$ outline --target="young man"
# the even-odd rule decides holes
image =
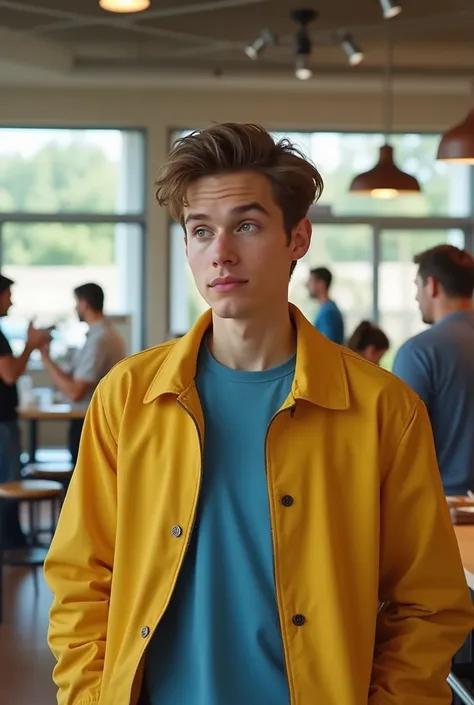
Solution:
[[[0,328],[0,482],[14,481],[20,479],[21,466],[20,461],[21,447],[17,408],[18,404],[17,381],[24,372],[32,352],[48,342],[50,338],[49,331],[36,328],[30,323],[24,350],[20,356],[14,357],[10,344]],[[3,508],[0,529],[0,540],[3,547],[20,547],[27,544],[25,538],[21,531],[18,515],[18,506],[13,503],[9,503]],[[6,316],[12,304],[11,291],[14,282],[0,273],[0,318]]]
[[[93,282],[78,286],[74,291],[76,302],[76,311],[80,321],[87,323],[89,328],[85,345],[78,353],[69,371],[63,370],[49,357],[49,346],[44,346],[41,351],[44,366],[56,387],[75,404],[87,408],[94,390],[101,379],[111,370],[114,365],[126,356],[125,341],[104,314],[104,293],[101,287]],[[77,462],[80,438],[83,426],[83,419],[71,420],[69,434],[69,448],[73,464]]]
[[[474,260],[470,254],[451,245],[441,245],[417,255],[414,260],[418,267],[416,279],[417,299],[424,322],[431,325],[429,329],[410,339],[400,348],[395,359],[393,371],[413,388],[425,402],[431,420],[440,471],[445,492],[449,495],[465,494],[474,488],[474,314],[472,302],[474,287]]]
[[[332,274],[326,267],[319,267],[311,270],[308,282],[308,289],[310,296],[318,301],[320,307],[314,322],[315,328],[329,339],[339,344],[343,344],[344,340],[344,322],[343,317],[337,305],[329,296],[329,291],[332,281]]]
[[[159,176],[157,197],[185,227],[185,249],[198,288],[211,307],[187,335],[122,362],[99,386],[89,410],[76,469],[46,566],[47,580],[55,595],[48,640],[58,661],[55,671],[59,705],[243,705],[362,705],[448,705],[451,696],[446,681],[452,656],[473,626],[473,613],[439,477],[428,417],[420,399],[399,380],[322,337],[288,299],[289,270],[309,249],[312,228],[306,213],[323,188],[318,171],[287,141],[276,144],[263,127],[222,123],[178,140]]]

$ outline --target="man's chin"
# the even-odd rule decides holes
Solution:
[[[241,303],[234,301],[224,301],[216,303],[209,304],[215,316],[224,319],[233,319],[238,320],[248,317],[250,312],[247,307],[242,306]]]
[[[434,324],[434,320],[430,317],[426,316],[422,316],[422,320],[424,324],[428,325],[432,325]]]

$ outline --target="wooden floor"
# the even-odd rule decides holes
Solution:
[[[56,693],[51,676],[54,661],[46,642],[48,613],[52,598],[49,590],[45,583],[40,569],[40,596],[35,597],[32,571],[14,567],[4,567],[4,620],[0,628],[0,703],[7,705],[54,705],[56,701]]]

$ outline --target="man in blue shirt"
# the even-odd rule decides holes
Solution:
[[[451,245],[441,245],[416,256],[414,261],[419,267],[416,279],[417,299],[424,322],[432,327],[407,341],[398,351],[392,370],[413,388],[425,402],[431,419],[439,466],[446,495],[465,494],[469,490],[474,490],[474,314],[472,303],[474,284],[474,261],[470,254]]]
[[[308,285],[308,289],[310,296],[319,302],[320,307],[314,323],[315,328],[329,339],[339,344],[343,344],[344,340],[344,324],[343,317],[338,307],[334,301],[329,298],[329,291],[332,281],[332,274],[326,267],[319,267],[311,270]]]

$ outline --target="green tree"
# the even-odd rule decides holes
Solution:
[[[51,142],[29,157],[18,154],[0,155],[0,212],[12,212],[64,213],[68,212],[87,213],[114,212],[117,187],[117,165],[111,161],[100,147],[79,140],[68,145]],[[6,229],[3,246],[3,259],[5,263],[26,265],[105,264],[113,262],[114,228],[113,224],[33,224],[11,223]]]

